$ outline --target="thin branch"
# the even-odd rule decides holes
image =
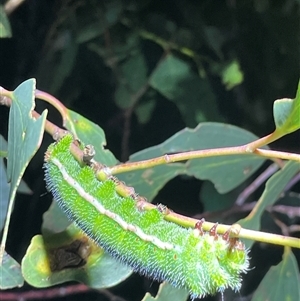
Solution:
[[[299,219],[300,215],[300,207],[293,206],[281,205],[277,205],[272,207],[268,210],[271,212],[274,212],[283,214],[287,215],[290,219],[298,217]]]
[[[246,200],[257,188],[261,186],[263,182],[264,182],[279,169],[279,166],[276,164],[272,164],[263,172],[247,187],[243,190],[237,198],[235,203],[237,206],[241,206]]]
[[[165,155],[150,159],[136,162],[129,162],[111,167],[110,170],[112,174],[117,174],[130,171],[149,168],[160,165],[165,164],[195,159],[210,157],[215,156],[238,155],[247,155],[251,154],[270,159],[271,158],[278,158],[300,162],[300,154],[284,152],[269,150],[262,149],[258,149],[251,153],[248,152],[247,149],[248,144],[240,146],[219,148],[201,150],[182,152],[177,154]]]
[[[78,285],[73,285],[65,287],[58,287],[47,289],[38,290],[34,290],[22,292],[0,292],[0,300],[3,301],[19,301],[34,300],[53,299],[57,297],[63,297],[65,296],[78,294],[87,292],[91,290],[90,288],[83,284],[76,284]]]
[[[49,289],[33,290],[22,292],[14,291],[16,292],[0,292],[0,301],[15,301],[38,300],[44,300],[65,297],[63,296],[68,296],[85,293],[92,291],[97,292],[104,295],[112,301],[127,301],[122,298],[115,295],[109,291],[104,289],[102,290],[98,290],[92,289],[83,284],[72,285],[68,286],[51,288]]]

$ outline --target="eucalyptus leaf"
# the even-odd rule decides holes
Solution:
[[[300,128],[300,82],[299,80],[296,96],[294,99],[285,98],[276,100],[274,103],[273,110],[274,119],[276,127],[276,132],[280,133],[283,135],[296,131]]]
[[[24,281],[23,277],[21,273],[21,269],[19,263],[14,260],[10,255],[5,252],[4,253],[3,260],[1,265],[0,266],[0,289],[2,290],[9,289],[17,287],[22,287],[24,283]]]
[[[138,193],[152,200],[161,188],[170,180],[178,175],[186,175],[193,176],[202,180],[211,180],[219,193],[226,193],[238,186],[254,173],[266,159],[249,154],[250,155],[237,155],[213,157],[202,158],[189,160],[185,162],[160,165],[143,170],[138,170],[117,175],[119,178],[135,188]],[[188,151],[242,145],[257,139],[257,136],[243,129],[227,124],[209,122],[200,124],[194,129],[187,128],[180,131],[159,145],[148,148],[134,154],[130,158],[131,162],[154,158],[162,155]]]
[[[251,300],[254,301],[263,301],[267,300],[278,301],[296,301],[300,300],[300,283],[299,270],[295,256],[292,252],[290,248],[286,248],[283,257],[282,261],[277,265],[270,268],[270,269],[261,282],[259,286],[255,292]]]

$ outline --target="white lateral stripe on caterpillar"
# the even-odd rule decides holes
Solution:
[[[66,182],[77,191],[79,195],[96,208],[99,213],[105,215],[111,219],[112,219],[124,229],[132,232],[140,238],[145,241],[150,242],[159,248],[162,249],[170,250],[174,248],[174,245],[168,242],[161,241],[157,237],[144,233],[141,228],[134,225],[130,224],[125,221],[118,215],[108,210],[100,204],[100,202],[88,193],[77,183],[75,179],[70,176],[60,161],[56,158],[51,158],[51,162],[56,166],[57,166]]]

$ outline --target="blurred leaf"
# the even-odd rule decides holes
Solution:
[[[122,5],[122,1],[118,0],[114,0],[112,1],[107,1],[103,2],[98,6],[93,6],[93,3],[89,3],[84,6],[84,2],[81,6],[78,17],[79,23],[76,41],[78,43],[85,43],[102,35],[106,29],[115,24],[119,19],[123,9]]]
[[[114,156],[109,150],[105,149],[106,144],[106,140],[104,131],[97,125],[74,111],[68,110],[66,126],[67,129],[77,136],[80,140],[86,144],[92,144],[94,147],[96,152],[95,159],[103,164],[110,166],[115,165],[118,161]]]
[[[283,98],[285,99],[279,99],[274,102],[273,111],[274,119],[276,127],[276,131],[283,135],[293,132],[299,129],[300,127],[300,81],[299,81],[296,95],[295,99]]]
[[[256,205],[248,216],[238,222],[241,226],[247,229],[260,230],[261,222],[261,217],[263,213],[267,207],[273,205],[278,199],[280,195],[286,186],[296,173],[300,171],[300,167],[299,162],[289,161],[282,169],[274,174],[267,182],[263,193],[258,201]],[[252,241],[246,241],[247,248],[250,248],[254,242]]]
[[[163,60],[153,72],[150,78],[150,85],[168,99],[174,102],[180,111],[185,121],[188,126],[194,126],[200,122],[211,120],[220,120],[220,116],[216,104],[216,100],[209,83],[207,79],[200,79],[198,75],[194,73],[188,63],[170,54]]]
[[[51,52],[50,55],[53,56],[48,59],[53,68],[54,66],[53,75],[54,75],[51,81],[51,85],[50,85],[49,89],[54,95],[61,88],[63,84],[66,79],[70,74],[76,61],[77,54],[78,50],[78,44],[76,43],[72,33],[68,31],[62,33],[63,37],[60,38],[64,40],[64,45],[60,52],[59,56],[59,60],[57,60],[57,50],[55,53]],[[55,62],[53,61],[55,57]]]
[[[121,79],[118,85],[115,95],[115,99],[116,103],[120,108],[124,109],[130,107],[135,104],[134,99],[136,93],[146,84],[147,80],[147,68],[145,60],[143,55],[139,51],[136,53],[131,55],[123,62],[119,66],[121,74]]]
[[[145,124],[150,121],[151,117],[156,105],[156,100],[154,99],[150,99],[144,102],[139,102],[137,106],[135,108],[135,113],[137,117],[140,124]]]
[[[204,180],[209,180],[214,183],[215,187],[219,193],[225,193],[238,186],[254,173],[266,159],[250,155],[239,155],[212,157],[189,160],[184,163],[178,163],[166,164],[143,170],[139,170],[118,175],[119,178],[135,188],[138,193],[152,200],[161,188],[171,179],[178,175],[183,174],[189,175]],[[231,125],[218,123],[201,123],[194,129],[187,128],[180,131],[164,142],[160,144],[141,151],[131,156],[129,161],[137,161],[154,158],[159,156],[186,151],[242,145],[258,138],[255,135],[245,130]]]
[[[215,52],[222,61],[223,58],[222,47],[224,43],[225,41],[226,43],[226,38],[224,34],[218,28],[214,26],[204,26],[203,31],[204,31],[206,40],[209,45]]]
[[[165,283],[160,284],[159,290],[156,297],[152,297],[149,293],[146,293],[146,294],[142,300],[143,301],[186,301],[189,295],[187,291],[183,289],[176,288],[165,282]]]
[[[272,266],[261,282],[259,286],[255,292],[251,300],[254,301],[263,301],[267,300],[278,301],[296,301],[300,300],[300,283],[299,270],[296,259],[290,248],[286,248],[283,256],[283,260],[276,266]]]
[[[240,66],[237,60],[234,60],[225,66],[225,67],[222,71],[222,75],[221,73],[222,78],[222,82],[226,87],[227,90],[229,90],[242,83],[244,79],[244,77],[243,73],[240,68]]]
[[[11,27],[9,21],[5,12],[4,9],[3,5],[0,5],[0,38],[11,38],[12,36]]]
[[[31,285],[38,287],[46,287],[69,281],[77,281],[86,284],[87,286],[99,289],[113,286],[125,280],[131,273],[130,268],[117,261],[90,240],[82,232],[79,228],[72,225],[63,232],[44,238],[40,235],[34,236],[22,261],[22,272],[26,281]]]
[[[0,289],[2,290],[9,289],[17,287],[22,287],[24,283],[24,281],[23,277],[21,273],[21,269],[19,263],[15,261],[12,257],[5,252],[4,253],[3,260],[1,265],[0,266]]]
[[[118,40],[113,43],[110,48],[95,42],[90,42],[87,47],[92,51],[98,54],[105,61],[106,65],[111,66],[109,67],[115,66],[124,60],[128,59],[129,55],[134,55],[140,46],[140,39],[137,33],[134,31],[126,35],[124,32],[125,37],[123,35],[121,41]],[[125,38],[125,42],[124,39]]]

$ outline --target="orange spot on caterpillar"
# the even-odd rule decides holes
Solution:
[[[222,239],[226,241],[229,241],[230,232],[230,228],[222,235]]]
[[[217,231],[216,231],[218,224],[219,223],[215,223],[209,231],[209,235],[214,237],[215,240],[219,239],[218,238]]]
[[[234,224],[222,235],[222,239],[228,242],[229,244],[229,248],[230,250],[235,249],[240,251],[244,251],[245,249],[245,245],[240,241],[238,237],[235,237],[239,234],[241,227],[239,224]]]
[[[196,237],[203,236],[204,234],[204,232],[202,226],[205,221],[205,220],[203,217],[202,219],[196,222],[194,232],[194,236]]]

